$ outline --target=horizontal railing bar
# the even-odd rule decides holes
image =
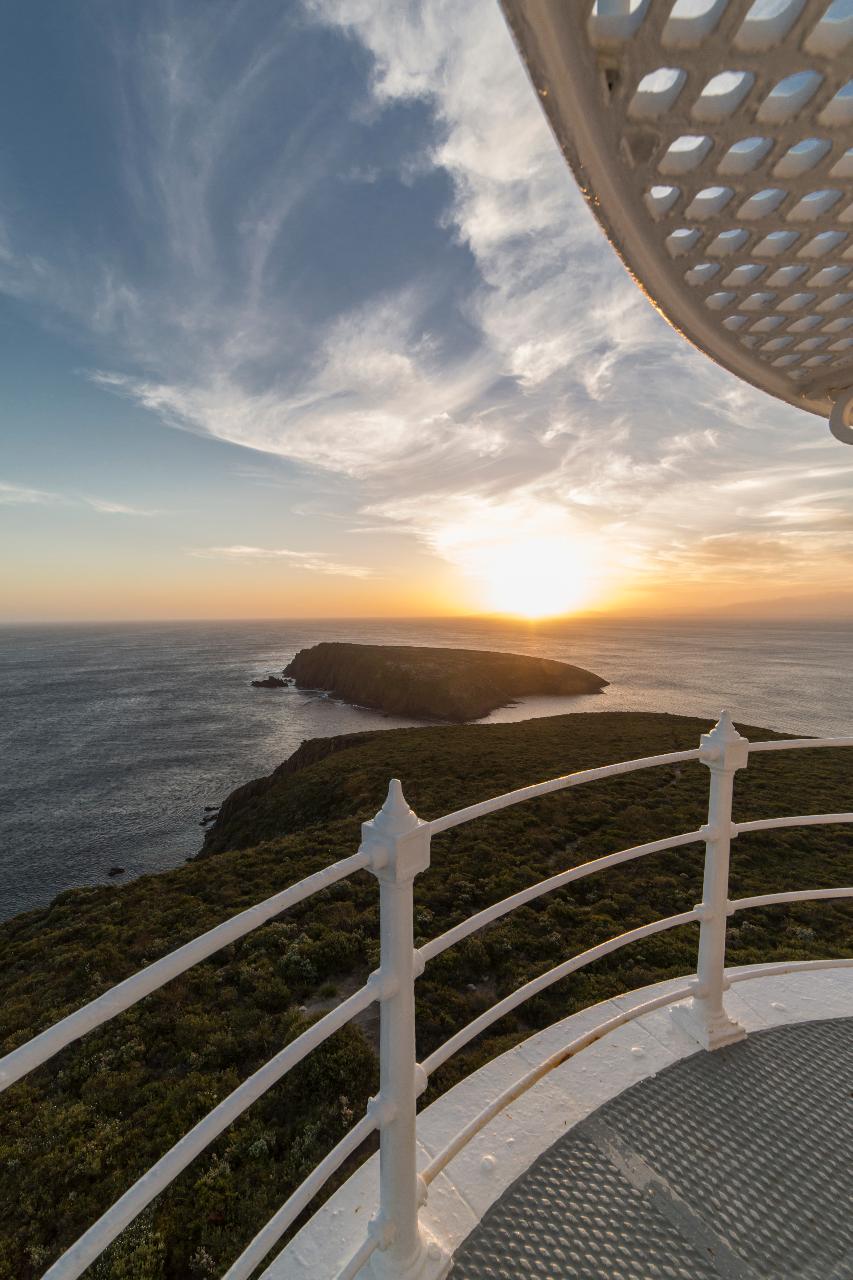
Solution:
[[[711,838],[712,834],[708,827],[625,849],[576,866],[531,886],[481,911],[419,948],[420,957],[426,962],[474,932],[518,907],[543,895],[596,872],[653,853]]]
[[[749,821],[741,823],[732,823],[731,832],[734,837],[742,833],[766,830],[801,827],[815,825],[845,824],[853,823],[853,812],[844,813],[801,815]]]
[[[853,898],[853,886],[837,888],[782,892],[739,899],[730,901],[728,906],[731,913],[751,908],[802,901],[809,901]]]
[[[0,1059],[0,1092],[47,1060],[68,1045],[125,1010],[191,967],[260,926],[295,904],[368,865],[370,853],[360,852],[323,869],[213,928],[126,979]]]
[[[324,1158],[304,1181],[257,1234],[224,1275],[221,1280],[247,1280],[288,1228],[326,1181],[378,1126],[378,1117],[375,1109],[369,1109],[365,1115]]]
[[[627,1022],[693,995],[695,975],[688,984],[623,1011],[575,1039],[567,1046],[551,1055],[506,1089],[464,1127],[429,1163],[422,1171],[421,1176],[427,1187],[436,1178],[465,1146],[497,1115],[545,1076],[582,1050]],[[727,980],[733,983],[758,978],[793,973],[803,970],[815,970],[853,966],[853,958],[801,962],[797,961],[765,966],[752,966],[756,971],[737,972],[726,971]]]
[[[597,959],[631,943],[675,927],[694,922],[700,917],[696,909],[655,921],[612,938],[571,958],[527,983],[479,1016],[442,1044],[420,1065],[427,1075],[431,1074],[457,1051],[491,1024],[555,982]]]
[[[642,1015],[691,995],[692,987],[687,985],[621,1012],[575,1039],[567,1046],[551,1055],[506,1089],[464,1127],[448,1145],[431,1160],[421,1173],[424,1182],[429,1185],[481,1129],[510,1104],[541,1080],[544,1076],[563,1064],[570,1058],[610,1032]]]
[[[355,1280],[369,1259],[379,1247],[380,1242],[378,1234],[371,1232],[356,1252],[338,1273],[337,1280]]]
[[[84,1233],[45,1273],[42,1280],[76,1280],[133,1219],[202,1151],[256,1100],[315,1048],[373,1002],[385,989],[373,975],[362,988],[320,1019],[283,1049],[222,1101],[159,1160]]]
[[[424,829],[432,835],[524,801],[588,782],[650,768],[700,759],[700,749],[684,751],[637,759],[606,766],[588,769],[515,790],[461,809],[435,819],[424,824]]]
[[[853,746],[853,737],[822,739],[810,738],[775,740],[769,741],[749,742],[748,747],[748,753],[798,749],[819,748],[843,748]]]
[[[764,965],[758,964],[751,967],[757,972],[738,972],[729,970],[725,970],[725,978],[728,983],[736,983],[755,978],[782,976],[803,971],[816,971],[839,967],[843,968],[853,966],[853,958],[838,958],[807,961],[790,961]]]

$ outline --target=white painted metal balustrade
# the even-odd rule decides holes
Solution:
[[[679,1010],[686,1028],[705,1049],[712,1050],[744,1037],[745,1031],[726,1013],[725,992],[731,982],[797,969],[853,965],[849,958],[760,966],[756,972],[725,972],[725,949],[727,917],[746,909],[801,901],[853,898],[853,887],[804,889],[728,900],[730,842],[741,833],[822,824],[850,824],[853,813],[845,812],[732,822],[734,773],[747,767],[750,753],[853,746],[853,738],[747,742],[724,714],[696,748],[593,768],[519,789],[426,822],[410,811],[398,780],[391,781],[385,804],[373,820],[365,823],[359,851],[225,922],[124,981],[0,1060],[0,1089],[6,1088],[67,1046],[199,962],[317,892],[363,868],[379,880],[381,963],[365,985],[297,1037],[221,1102],[145,1174],[45,1272],[44,1280],[75,1280],[119,1234],[226,1127],[316,1047],[375,1000],[380,1004],[380,1090],[365,1114],[276,1213],[224,1275],[224,1280],[247,1280],[335,1170],[377,1129],[380,1135],[380,1202],[358,1250],[337,1272],[338,1280],[350,1280],[360,1273],[400,1280],[439,1273],[445,1261],[439,1241],[427,1239],[418,1215],[435,1178],[486,1124],[547,1074],[611,1030],[662,1006],[688,1000]],[[413,941],[413,881],[429,867],[431,837],[480,817],[550,793],[623,774],[696,760],[708,767],[710,778],[708,821],[701,828],[615,852],[555,875],[483,910],[416,950]],[[484,926],[536,898],[612,866],[698,841],[706,842],[703,901],[692,909],[636,928],[571,957],[523,985],[452,1036],[422,1063],[417,1062],[415,1042],[415,982],[430,959]],[[552,1054],[475,1114],[419,1174],[416,1166],[417,1100],[434,1071],[483,1030],[545,988],[604,955],[649,936],[690,923],[699,924],[697,971],[674,989],[621,1012]]]

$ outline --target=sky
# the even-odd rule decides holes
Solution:
[[[0,64],[0,620],[382,616],[582,611],[651,614],[781,611],[784,616],[849,613],[853,574],[853,454],[831,439],[824,422],[738,382],[674,333],[630,280],[589,213],[559,153],[494,0],[145,0],[86,0],[78,5],[28,4],[6,9]]]

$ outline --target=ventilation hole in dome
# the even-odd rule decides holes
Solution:
[[[628,108],[628,116],[638,119],[654,119],[665,113],[674,103],[681,91],[686,80],[686,73],[681,69],[663,67],[650,73],[642,78]]]
[[[798,250],[798,257],[820,258],[833,249],[846,239],[846,233],[834,231],[824,231],[815,236]]]
[[[810,192],[803,196],[787,214],[787,218],[792,221],[811,221],[825,213],[835,205],[844,193],[837,189],[824,189]]]
[[[718,172],[722,175],[738,175],[752,172],[762,161],[772,146],[772,139],[760,136],[756,136],[743,139],[733,144],[726,153],[718,165]]]
[[[723,326],[729,330],[735,331],[741,328],[746,322],[749,317],[739,314],[735,314],[728,317],[722,321]]]
[[[724,71],[713,77],[708,82],[693,105],[691,113],[694,119],[712,122],[722,121],[732,114],[741,104],[749,92],[754,82],[754,74],[746,71]]]
[[[712,139],[706,135],[681,135],[674,139],[662,157],[658,166],[660,172],[670,177],[691,171],[700,165],[712,147]]]
[[[774,231],[766,235],[754,248],[753,252],[756,256],[765,257],[777,256],[791,247],[799,238],[799,233],[791,231]]]
[[[666,239],[665,243],[671,256],[676,257],[688,252],[699,239],[700,233],[698,229],[692,228],[680,228],[673,231]]]
[[[728,0],[676,0],[670,12],[669,17],[662,31],[661,40],[666,47],[695,47],[707,36],[712,33],[727,5]]]
[[[769,215],[779,206],[788,194],[784,189],[776,188],[766,188],[752,196],[739,207],[737,216],[745,220],[750,220]]]
[[[853,345],[853,337],[849,337],[847,338],[841,339],[831,344],[829,348],[830,351],[840,351],[849,350]]]
[[[741,309],[746,311],[757,310],[761,309],[769,305],[775,299],[776,294],[772,292],[763,292],[759,291],[748,295],[740,304]]]
[[[838,333],[843,332],[853,324],[853,317],[839,317],[824,326],[823,331],[827,333]],[[816,323],[819,317],[815,317]]]
[[[828,286],[839,282],[847,276],[851,270],[851,267],[839,266],[833,266],[822,269],[809,279],[808,284],[810,288],[819,288]],[[807,268],[800,268],[801,271]]]
[[[614,6],[605,0],[595,0],[588,22],[589,41],[595,46],[621,43],[635,34],[644,19],[650,0],[628,0],[618,5],[618,11],[614,13]]]
[[[845,306],[853,300],[853,293],[846,292],[844,293],[838,293],[828,297],[819,304],[817,308],[818,312],[824,313],[836,311]]]
[[[735,46],[739,49],[752,52],[769,49],[781,41],[786,35],[804,7],[805,0],[755,0],[735,37]]]
[[[711,309],[716,310],[721,310],[727,307],[736,297],[736,293],[728,291],[720,291],[709,295],[705,300],[705,305]]]
[[[840,89],[818,115],[818,120],[821,124],[831,127],[842,127],[853,123],[853,79]]]
[[[750,326],[751,332],[762,333],[771,333],[780,327],[784,322],[784,318],[780,316],[766,316]]]
[[[783,350],[793,342],[792,338],[788,336],[782,336],[784,337],[774,338],[763,344],[761,350],[767,352],[773,352]]]
[[[793,354],[786,354],[776,358],[772,362],[773,366],[778,367],[787,367],[797,363],[803,358],[801,356]]]
[[[809,268],[803,265],[790,265],[779,268],[768,278],[767,282],[768,286],[782,288],[787,288],[798,280]]]
[[[720,211],[727,205],[734,193],[730,187],[715,186],[702,189],[695,196],[685,212],[685,216],[702,220],[713,216]]]
[[[744,264],[734,269],[722,282],[725,287],[739,287],[750,284],[758,278],[766,269],[762,264]]]
[[[665,215],[676,203],[680,195],[680,190],[677,186],[655,185],[646,192],[644,197],[646,205],[653,217],[659,218]]]
[[[685,279],[690,286],[695,286],[706,283],[716,275],[720,269],[720,264],[710,263],[701,263],[685,272]]]
[[[793,178],[811,170],[827,153],[831,148],[831,143],[825,139],[809,138],[801,141],[792,146],[776,164],[773,170],[773,175],[780,178]]]
[[[853,6],[849,0],[833,0],[805,41],[805,48],[810,54],[827,57],[836,56],[843,51],[853,35]]]
[[[800,318],[788,326],[788,331],[792,333],[804,333],[819,326],[821,322],[821,317],[814,315],[805,316]]]
[[[803,366],[807,368],[816,367],[825,364],[831,360],[831,356],[827,354],[821,354],[808,358],[803,362]]]
[[[853,177],[853,147],[844,152],[829,171],[829,176],[835,178],[844,179]]]
[[[748,237],[747,231],[742,229],[731,229],[718,234],[705,250],[709,256],[725,256],[735,251],[745,243]]]
[[[818,350],[828,342],[827,337],[812,337],[798,343],[795,349],[798,351],[803,351],[805,352]]]
[[[823,76],[814,71],[800,71],[780,81],[769,93],[759,108],[756,117],[760,122],[777,124],[791,119],[813,97],[823,80]]]

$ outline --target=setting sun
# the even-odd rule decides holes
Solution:
[[[578,544],[561,537],[521,538],[511,546],[503,545],[494,550],[484,549],[478,574],[483,584],[483,601],[485,606],[496,611],[531,618],[540,618],[569,612],[588,605],[593,591],[591,557],[583,552]]]

